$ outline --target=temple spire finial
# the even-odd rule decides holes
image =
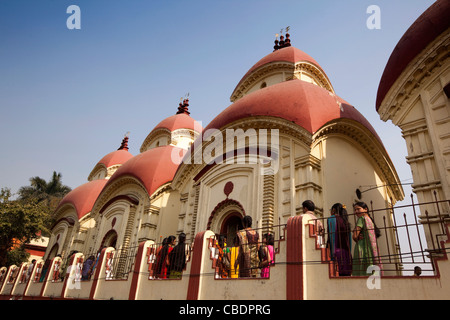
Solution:
[[[285,35],[286,37],[284,46],[286,47],[290,47],[291,46],[290,39],[290,33],[289,35],[290,26],[289,26],[287,27],[286,28],[286,33]]]
[[[275,42],[274,51],[287,47],[290,47],[291,45],[289,30],[290,30],[290,26],[289,26],[285,28],[286,33],[284,37],[282,34],[284,29],[282,29],[281,28],[280,35],[277,33]],[[280,36],[280,39],[281,40],[278,40],[278,36]],[[285,37],[286,35],[286,39]]]
[[[185,114],[190,115],[190,112],[188,111],[189,103],[189,93],[187,93],[184,99],[182,98],[181,97],[177,113],[175,114]]]
[[[124,150],[128,151],[129,150],[128,145],[129,136],[130,132],[127,132],[124,137],[119,148],[117,149],[120,150]]]
[[[279,35],[277,32],[276,37],[276,38],[274,42],[275,43],[274,50],[275,51],[279,49],[280,48],[279,43],[278,37]]]

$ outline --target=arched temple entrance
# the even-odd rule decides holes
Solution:
[[[237,232],[238,230],[242,229],[242,215],[238,212],[230,212],[224,219],[221,225],[220,232],[220,234],[225,235],[227,239],[227,245],[230,246],[234,246],[235,241]]]
[[[52,260],[55,256],[56,258],[56,256],[58,252],[59,246],[58,242],[57,244],[56,242],[50,251],[48,255],[46,260]]]
[[[233,246],[235,237],[238,230],[242,229],[242,219],[245,215],[245,211],[242,205],[238,201],[231,199],[227,199],[217,204],[210,216],[208,221],[207,230],[211,230],[217,234],[221,234],[227,236],[227,246]]]
[[[104,247],[111,247],[116,248],[117,238],[117,232],[114,230],[109,230],[105,235],[100,246],[100,250],[101,249]]]

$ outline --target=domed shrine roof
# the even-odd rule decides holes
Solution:
[[[231,105],[210,122],[205,131],[212,128],[219,129],[235,121],[245,118],[260,116],[268,116],[281,118],[295,123],[313,134],[319,130],[323,125],[332,120],[342,118],[350,119],[358,122],[364,126],[369,130],[380,140],[374,129],[364,116],[354,107],[338,96],[331,93],[322,87],[296,79],[275,84],[251,93],[243,97]]]
[[[128,137],[126,136],[123,140],[120,147],[117,150],[110,153],[104,156],[98,163],[98,164],[102,164],[107,168],[113,165],[119,164],[123,164],[124,163],[133,157],[133,155],[127,150],[129,150],[128,145]]]
[[[190,116],[190,112],[188,110],[189,103],[189,99],[184,99],[179,105],[178,109],[175,115],[170,116],[162,121],[156,125],[146,138],[142,144],[140,150],[141,152],[145,152],[155,141],[160,135],[166,135],[169,142],[165,144],[170,144],[171,139],[173,138],[172,134],[174,131],[183,129],[198,133],[200,133],[203,129],[200,123],[198,122]]]
[[[238,84],[231,97],[232,104],[209,123],[205,130],[212,129],[220,129],[237,120],[259,116],[277,117],[293,122],[313,134],[328,122],[337,119],[350,119],[359,123],[368,129],[381,142],[373,127],[358,110],[343,99],[336,95],[327,76],[317,61],[303,51],[291,46],[290,35],[286,32],[286,39],[282,36],[278,39],[278,33],[275,42],[274,51],[264,57],[251,67]]]
[[[252,73],[257,69],[267,64],[274,62],[287,62],[294,63],[304,61],[309,62],[315,65],[319,68],[322,69],[315,59],[312,58],[312,57],[296,47],[290,46],[291,47],[286,47],[275,51],[267,55],[261,59],[249,69],[245,75],[242,78],[239,83],[240,83]]]
[[[167,129],[172,132],[173,131],[179,129],[189,129],[194,130],[195,126],[194,126],[196,121],[188,115],[184,114],[177,114],[169,117],[163,120],[157,125],[155,127],[153,130],[160,129],[158,128],[163,128]]]
[[[441,34],[447,30],[450,26],[450,1],[446,0],[438,0],[432,5],[412,24],[399,41],[393,51],[387,63],[380,81],[376,102],[376,110],[378,110],[389,90],[408,65],[423,50]]]
[[[163,120],[158,124],[155,127],[152,131],[162,128],[167,129],[171,132],[178,129],[189,129],[198,131],[202,129],[201,125],[190,116],[190,112],[188,111],[189,101],[188,99],[184,99],[183,102],[179,104],[178,110],[176,114],[169,117]]]
[[[102,179],[111,175],[114,171],[114,167],[113,170],[109,170],[114,166],[118,166],[121,165],[133,157],[133,156],[128,150],[128,135],[126,135],[123,140],[119,148],[115,151],[111,152],[103,157],[96,165],[89,175],[88,178],[89,181],[96,179]]]
[[[129,176],[136,178],[146,189],[149,195],[152,195],[159,187],[168,182],[172,181],[179,164],[176,159],[181,156],[184,152],[182,149],[169,145],[156,147],[139,154],[126,162],[116,171],[108,181],[106,186],[110,185],[115,181],[122,177]],[[172,160],[172,155],[174,155],[175,160]]]
[[[246,94],[257,89],[254,85],[259,85],[261,88],[276,83],[292,79],[299,79],[308,81],[324,88],[333,93],[334,90],[328,77],[316,60],[298,48],[291,46],[289,36],[286,32],[286,41],[282,35],[279,40],[275,40],[274,51],[264,57],[251,67],[238,83],[233,92],[230,99],[233,103]],[[269,78],[275,76],[275,78]]]
[[[106,184],[107,180],[105,178],[100,180],[94,180],[86,183],[74,189],[67,194],[61,201],[58,206],[56,210],[60,209],[64,205],[68,204],[72,205],[75,209],[79,220],[80,219],[92,210],[94,203]]]

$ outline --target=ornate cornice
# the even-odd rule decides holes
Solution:
[[[99,213],[101,214],[114,202],[123,200],[132,204],[137,205],[139,204],[139,201],[127,195],[119,195],[117,196],[112,198],[106,202],[104,206],[100,209]]]
[[[335,94],[334,90],[328,78],[324,72],[316,66],[315,65],[308,62],[303,61],[303,62],[296,63],[295,68],[295,74],[297,78],[301,80],[301,73],[305,73],[307,74],[316,81],[319,85],[321,87],[325,89],[334,94]]]
[[[172,191],[171,182],[169,182],[161,186],[156,190],[155,191],[150,197],[150,202],[152,202],[157,198],[164,193]]]
[[[383,121],[392,120],[394,124],[398,124],[399,120],[399,115],[404,106],[410,104],[419,93],[424,84],[433,74],[436,68],[440,68],[449,62],[450,52],[450,32],[446,32],[440,37],[439,37],[411,62],[394,83],[383,100],[377,112],[380,114],[380,117]]]
[[[149,133],[149,134],[145,139],[141,146],[140,151],[141,153],[146,151],[148,150],[148,146],[157,138],[163,137],[167,137],[169,142],[171,141],[171,132],[169,129],[165,128],[158,128]]]
[[[319,170],[321,170],[321,160],[314,156],[310,154],[308,154],[304,156],[299,158],[296,158],[294,162],[295,168],[310,166],[315,168]]]
[[[76,221],[77,220],[72,217],[68,216],[61,218],[54,222],[51,227],[50,230],[56,229],[54,228],[60,224],[67,224],[69,226],[74,226]]]
[[[102,163],[98,163],[91,172],[88,177],[88,181],[92,181],[93,180],[95,175],[96,175],[101,171],[107,171],[107,170],[106,166]]]
[[[256,70],[250,74],[238,84],[238,85],[235,89],[230,98],[231,102],[234,102],[239,99],[246,94],[247,90],[256,83],[271,74],[283,72],[287,72],[293,74],[295,70],[295,64],[287,62],[275,62],[268,64],[264,65]]]
[[[178,129],[171,132],[171,137],[170,144],[174,146],[177,146],[178,144],[178,140],[179,138],[188,137],[192,140],[192,143],[199,135],[200,134],[191,129]]]
[[[103,207],[112,199],[118,196],[127,195],[125,196],[130,196],[135,199],[138,203],[149,201],[149,196],[145,188],[136,178],[130,176],[126,176],[118,179],[104,189],[102,191],[96,201],[91,212],[91,217],[99,214]],[[130,192],[131,185],[136,191]],[[128,190],[122,190],[126,187]]]
[[[324,72],[314,64],[306,61],[295,62],[297,63],[285,62],[274,62],[262,66],[250,74],[238,84],[230,98],[231,102],[234,102],[243,97],[248,91],[252,87],[257,83],[261,81],[268,76],[277,73],[283,73],[284,77],[283,81],[286,81],[294,79],[302,80],[301,74],[306,74],[314,80],[321,87],[333,93],[335,93],[330,81]]]

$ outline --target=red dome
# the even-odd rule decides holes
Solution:
[[[364,126],[369,130],[381,141],[373,128],[370,124],[358,110],[339,97],[331,94],[330,92],[316,85],[295,79],[276,84],[259,90],[244,96],[226,109],[215,118],[211,122],[205,129],[215,128],[219,129],[232,122],[245,118],[257,116],[265,116],[278,117],[295,123],[313,134],[329,121],[340,118],[345,118],[355,120]]]
[[[175,161],[172,161],[172,154],[179,156],[183,149],[168,145],[153,148],[134,157],[121,166],[112,176],[107,183],[108,186],[114,181],[125,176],[131,176],[139,180],[145,187],[149,195],[152,195],[159,187],[168,182],[172,181],[179,164]]]
[[[176,114],[165,119],[160,122],[152,131],[157,130],[155,129],[163,128],[167,129],[172,132],[173,131],[179,129],[189,129],[197,131],[201,131],[202,128],[199,122],[195,121],[193,118],[188,115],[184,113],[180,114]]]
[[[402,37],[394,49],[388,61],[379,84],[376,102],[376,108],[377,112],[386,95],[394,83],[412,60],[424,49],[441,34],[447,30],[450,26],[450,1],[446,0],[438,0],[425,11],[409,28]]]
[[[289,62],[294,64],[298,62],[305,61],[313,64],[321,70],[325,75],[325,73],[318,63],[310,56],[301,50],[292,46],[281,49],[277,50],[267,55],[260,60],[252,67],[249,70],[242,78],[236,87],[236,88],[252,73],[259,68],[267,64],[274,62]]]
[[[73,205],[77,213],[79,219],[91,211],[96,200],[103,188],[106,184],[107,180],[103,179],[101,180],[94,180],[86,183],[74,189],[67,194],[61,201],[58,206],[57,210],[65,204],[69,204]]]
[[[103,164],[107,169],[111,166],[124,163],[130,159],[134,157],[131,153],[124,149],[121,150],[117,150],[110,153],[103,157],[98,163],[99,164]]]

